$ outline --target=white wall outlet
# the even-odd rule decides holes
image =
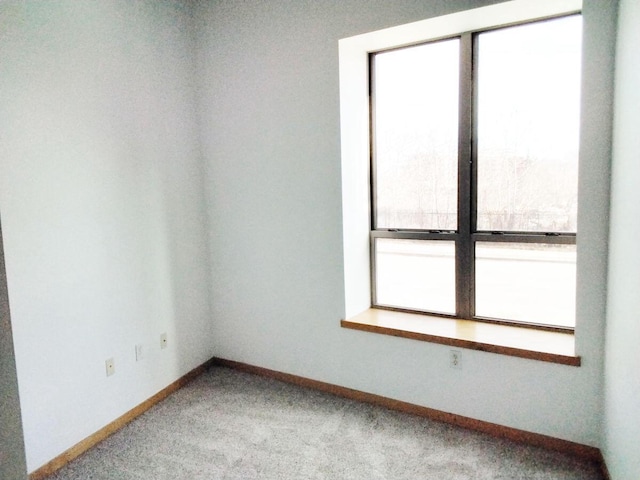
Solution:
[[[462,359],[461,352],[458,350],[450,350],[449,355],[449,363],[451,368],[461,370],[462,368]]]
[[[168,343],[167,342],[167,335],[166,333],[162,333],[160,336],[160,345],[161,349],[163,349],[167,348]]]
[[[135,349],[136,361],[141,361],[144,357],[144,355],[143,344],[137,344],[136,346],[135,344]]]
[[[115,359],[111,358],[105,361],[106,371],[106,375],[109,376],[113,375],[115,372],[115,367],[114,360]]]

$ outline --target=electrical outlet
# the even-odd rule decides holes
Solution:
[[[115,367],[114,360],[115,359],[111,358],[105,361],[106,371],[106,375],[109,376],[113,375],[115,372]]]
[[[451,368],[461,370],[462,368],[462,359],[461,352],[457,350],[450,350],[449,355],[449,363]]]
[[[136,344],[135,347],[136,361],[141,361],[144,357],[144,355],[143,344]]]
[[[163,349],[167,348],[167,335],[166,333],[162,333],[160,336],[160,345],[161,349]]]

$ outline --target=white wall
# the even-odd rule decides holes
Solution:
[[[638,50],[640,46],[640,3],[634,0],[621,0],[619,10],[619,25],[616,58],[616,83],[612,181],[609,282],[606,342],[605,431],[603,450],[613,480],[637,480],[640,476],[640,356],[640,320],[637,315],[640,310],[640,251],[638,247],[640,231],[640,137],[637,130],[640,123],[640,65],[638,61]]]
[[[347,0],[339,2],[256,0],[245,2],[200,2],[197,11],[201,134],[208,173],[207,189],[211,230],[212,297],[215,351],[219,356],[345,386],[467,416],[599,447],[601,427],[608,193],[615,2],[586,1],[582,160],[580,179],[578,311],[577,351],[583,358],[583,367],[577,368],[465,350],[463,371],[448,369],[448,347],[339,328],[339,320],[345,315],[342,270],[338,61],[338,39],[493,2],[489,1],[397,1]]]
[[[32,471],[158,391],[183,374],[211,357],[213,353],[208,299],[210,275],[207,264],[207,237],[202,164],[197,140],[190,10],[179,2],[113,0],[106,2],[64,0],[48,2],[0,2],[0,199],[18,375],[29,472]],[[134,344],[143,342],[147,358],[135,363]],[[104,361],[115,357],[116,375],[106,378]],[[158,343],[161,331],[169,334],[169,348],[161,351]]]

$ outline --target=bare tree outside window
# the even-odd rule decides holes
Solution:
[[[376,225],[382,228],[430,229],[453,230],[457,229],[457,191],[459,63],[459,39],[455,39],[379,54],[375,56],[375,85],[376,93],[374,133],[376,153]]]
[[[477,162],[478,230],[564,232],[576,232],[579,126],[581,17],[576,16],[553,21],[541,22],[478,34]]]

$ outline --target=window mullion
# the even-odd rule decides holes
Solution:
[[[368,80],[369,90],[368,94],[369,102],[369,166],[369,170],[370,174],[369,178],[370,212],[370,230],[377,230],[377,222],[376,213],[377,209],[376,186],[377,179],[376,150],[376,125],[375,121],[376,115],[375,90],[375,54],[369,54],[369,72],[369,82]]]
[[[474,268],[472,234],[472,178],[471,173],[473,98],[473,55],[472,34],[461,35],[460,52],[460,75],[458,153],[458,230],[459,234],[456,247],[456,305],[457,315],[462,318],[472,318],[474,311],[474,298],[473,294]]]

